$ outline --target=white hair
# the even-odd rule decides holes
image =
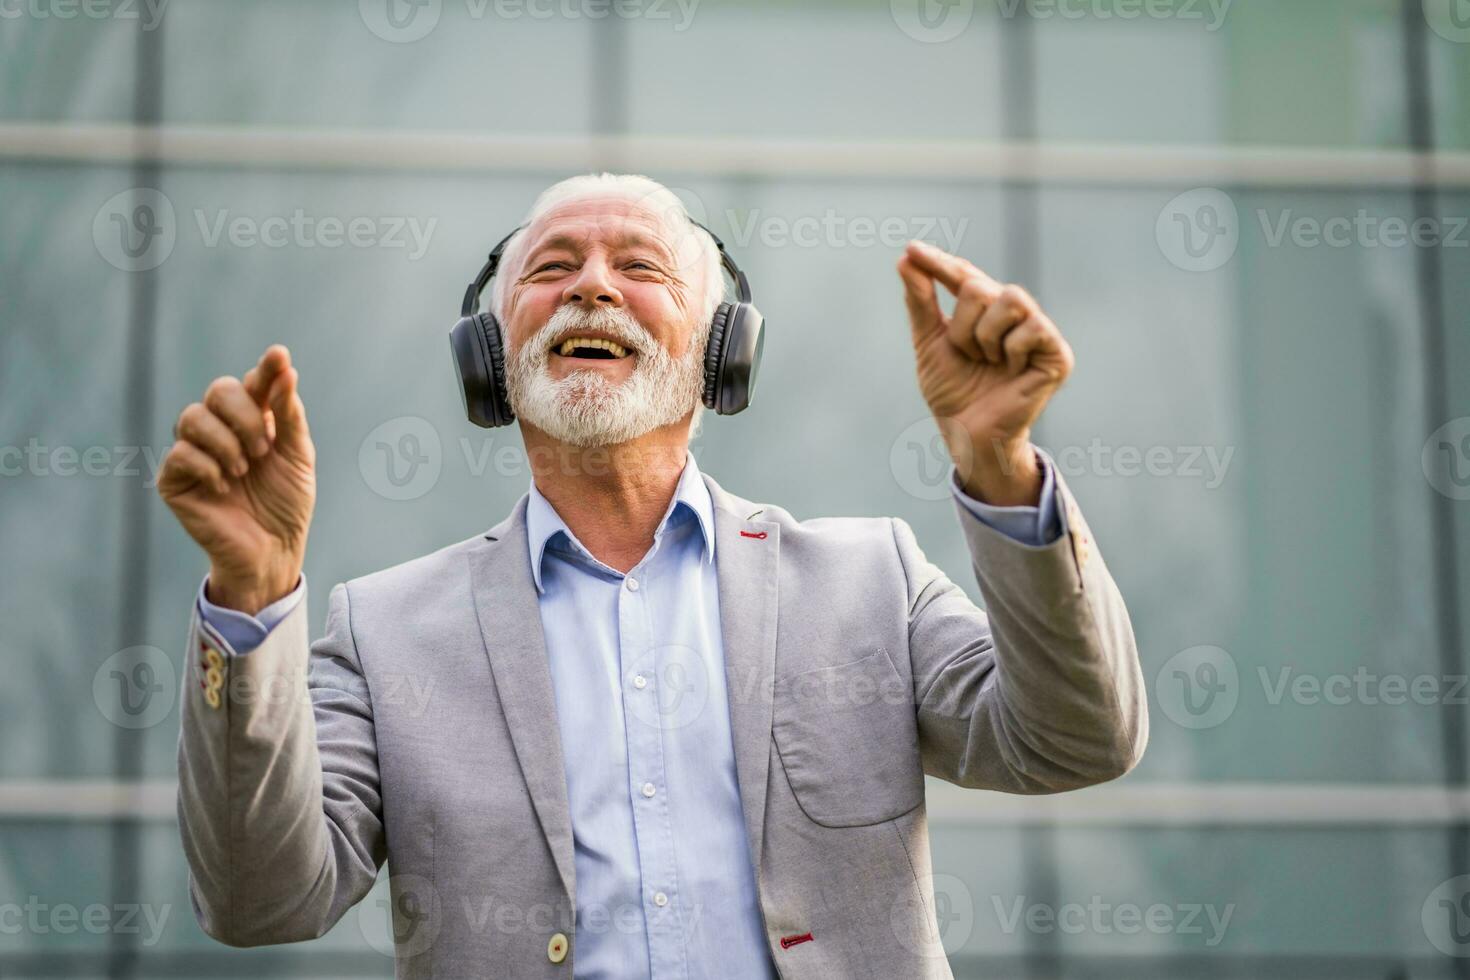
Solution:
[[[711,234],[696,225],[682,201],[664,185],[643,175],[604,173],[574,176],[554,184],[539,195],[521,225],[506,244],[492,288],[490,308],[501,322],[505,324],[508,285],[518,272],[525,244],[524,230],[532,223],[553,209],[571,201],[598,198],[616,198],[635,202],[661,216],[666,225],[679,234],[689,232],[695,235],[700,251],[698,262],[703,267],[705,292],[702,302],[694,307],[706,327],[724,297],[725,290],[719,252]]]

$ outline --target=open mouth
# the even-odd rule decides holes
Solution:
[[[621,359],[629,356],[630,351],[621,345],[608,339],[588,337],[570,337],[553,347],[554,352],[562,356],[584,359]]]

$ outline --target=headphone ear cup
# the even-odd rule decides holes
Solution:
[[[459,320],[450,333],[450,345],[460,385],[462,404],[469,420],[478,426],[489,428],[507,425],[514,421],[514,413],[509,404],[505,384],[505,356],[499,324],[491,313],[479,313]]]
[[[704,404],[721,415],[732,415],[743,411],[751,403],[763,347],[763,316],[752,303],[721,304],[712,320],[705,366]]]
[[[704,383],[702,399],[705,407],[717,410],[720,381],[721,365],[725,343],[725,334],[732,303],[721,303],[717,308],[712,318],[707,345],[704,372]]]
[[[501,329],[497,319],[490,313],[480,313],[477,318],[484,338],[491,366],[492,390],[492,403],[495,408],[498,426],[510,425],[515,419],[515,414],[510,404],[506,382],[506,353]]]

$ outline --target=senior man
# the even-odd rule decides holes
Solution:
[[[577,176],[544,192],[505,249],[491,302],[506,337],[506,387],[534,469],[529,493],[489,532],[331,590],[326,635],[308,647],[303,558],[315,499],[314,450],[288,351],[273,345],[243,378],[222,377],[181,414],[158,489],[211,564],[195,603],[182,712],[179,812],[196,914],[209,935],[240,947],[320,937],[366,894],[387,861],[399,977],[754,978],[930,978],[951,976],[937,937],[922,776],[926,773],[966,787],[1032,794],[1064,791],[1117,777],[1138,763],[1147,738],[1145,694],[1127,612],[1060,474],[1028,441],[1033,423],[1074,364],[1069,345],[1029,295],[934,247],[913,242],[899,261],[922,392],[962,468],[953,477],[956,512],[990,615],[927,561],[903,521],[882,518],[797,520],[779,507],[742,500],[699,471],[687,447],[701,409],[705,347],[724,288],[713,242],[666,189],[643,177]],[[958,296],[952,315],[940,310],[937,286]]]

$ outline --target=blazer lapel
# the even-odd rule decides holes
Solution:
[[[555,701],[536,589],[530,572],[525,519],[527,497],[523,496],[507,519],[486,534],[487,541],[471,552],[470,559],[474,603],[483,641],[520,768],[567,894],[575,899],[574,848]]]
[[[772,696],[777,634],[779,531],[777,523],[752,520],[759,512],[754,505],[724,492],[713,480],[705,476],[714,502],[718,591],[731,726],[740,794],[756,877],[759,884],[772,730]]]

